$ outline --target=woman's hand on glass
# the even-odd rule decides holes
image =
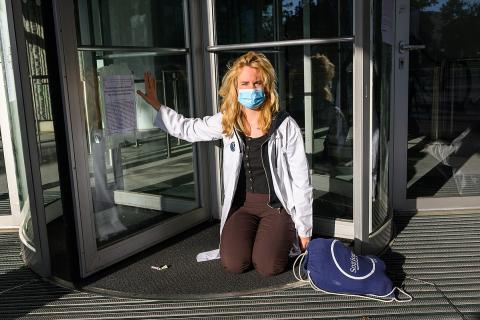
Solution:
[[[300,237],[299,235],[299,241],[300,239],[299,243],[301,251],[304,252],[306,249],[311,238],[309,237]]]
[[[155,77],[149,72],[145,72],[144,75],[145,93],[139,90],[137,90],[137,94],[141,96],[144,100],[146,102],[151,105],[151,106],[157,110],[159,110],[161,104],[158,99],[157,97],[156,82]]]

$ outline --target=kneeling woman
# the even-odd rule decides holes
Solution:
[[[223,78],[219,94],[222,99],[220,113],[202,118],[186,118],[160,103],[157,99],[155,79],[150,73],[145,74],[145,93],[138,91],[145,101],[158,110],[154,125],[174,136],[192,142],[223,139],[223,181],[225,195],[222,210],[220,230],[220,249],[199,254],[196,259],[201,261],[220,258],[225,269],[231,272],[240,273],[254,267],[257,271],[265,275],[274,275],[285,271],[288,264],[289,255],[298,254],[300,250],[304,251],[310,239],[312,231],[312,189],[301,131],[296,122],[284,111],[279,111],[279,105],[274,68],[264,54],[249,51],[235,60]]]

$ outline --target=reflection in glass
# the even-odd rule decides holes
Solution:
[[[408,138],[408,175],[407,198],[426,197],[442,197],[475,196],[480,195],[480,70],[480,45],[478,41],[472,41],[471,31],[480,29],[480,1],[437,1],[430,6],[420,3],[413,2],[411,6],[410,31],[410,44],[426,44],[426,49],[410,52],[409,73],[409,115]]]
[[[4,45],[5,42],[9,43],[8,34],[8,26],[4,19],[6,20],[6,12],[5,3],[1,1],[0,6],[0,78],[0,103],[2,107],[2,113],[5,109],[3,107],[8,105],[8,101],[10,101],[6,76],[7,69],[12,65],[7,62],[12,59],[9,57],[10,53],[8,50],[9,46]],[[10,208],[8,187],[6,173],[4,154],[3,133],[0,131],[0,215],[10,215]],[[4,117],[0,119],[1,122],[9,121],[9,117]],[[0,126],[2,132],[4,127],[3,122]]]
[[[26,37],[27,45],[27,55],[29,66],[30,77],[37,136],[37,146],[39,154],[40,167],[44,201],[46,206],[56,201],[61,201],[59,183],[59,179],[56,146],[53,124],[52,109],[45,45],[41,7],[37,2],[33,1],[25,1],[23,6],[24,24],[25,33],[35,35],[35,37]]]
[[[278,0],[265,0],[259,1],[251,0],[245,1],[224,0],[215,2],[217,44],[222,45],[227,44],[299,39],[306,38],[323,38],[352,36],[353,6],[353,1],[349,0],[326,1]],[[304,24],[309,25],[307,29]]]
[[[119,133],[108,133],[108,121],[113,121],[106,111],[105,90],[106,73],[133,76],[132,95],[137,90],[144,90],[143,81],[143,72],[149,70],[156,75],[159,100],[186,116],[190,115],[188,99],[188,85],[185,56],[173,56],[139,57],[130,55],[124,58],[109,58],[101,52],[81,52],[79,56],[85,95],[86,118],[88,122],[87,141],[89,150],[89,167],[97,234],[97,245],[102,246],[127,236],[142,229],[151,227],[167,219],[198,207],[196,187],[193,168],[193,154],[192,144],[170,136],[152,125],[157,112],[134,94],[135,111],[134,118],[135,127],[130,131]],[[175,199],[175,206],[170,199]]]
[[[244,1],[228,0],[226,1],[215,1],[217,44],[226,44],[271,41],[273,41],[276,30],[274,30],[274,0],[250,0]]]
[[[353,52],[351,43],[326,46],[312,47],[312,112],[313,128],[312,179],[315,197],[314,204],[314,211],[317,215],[350,220],[353,218],[353,103],[352,95],[353,83],[352,71]]]
[[[76,1],[77,5],[80,28],[77,29],[78,33],[79,45],[108,46],[125,46],[181,48],[185,47],[183,1],[173,0],[152,1],[148,0],[92,0],[90,1]]]
[[[3,215],[8,215],[10,214],[10,210],[9,197],[7,180],[5,166],[4,154],[4,150],[1,135],[0,136],[0,216]],[[0,90],[4,90],[4,88],[0,88]]]
[[[104,247],[198,207],[196,178],[194,173],[192,144],[170,136],[159,129],[152,127],[157,112],[134,93],[137,89],[144,91],[143,75],[147,70],[156,76],[159,101],[187,117],[191,117],[186,55],[166,55],[158,51],[145,51],[143,47],[166,48],[185,48],[184,1],[171,0],[165,1],[136,0],[132,1],[100,0],[84,1],[76,1],[78,13],[77,27],[79,46],[87,45],[99,50],[95,51],[79,49],[79,59],[86,124],[86,135],[90,184],[98,247]],[[120,88],[113,84],[112,77],[121,77],[124,84],[120,97],[120,92],[107,93]],[[129,46],[129,51],[118,47],[106,52],[104,46]],[[118,130],[111,131],[116,125]]]
[[[30,88],[32,95],[32,102],[34,111],[37,147],[39,157],[41,180],[43,192],[43,198],[47,223],[51,223],[63,214],[61,201],[57,153],[55,135],[53,126],[52,105],[52,99],[50,93],[49,72],[48,72],[43,23],[41,3],[33,0],[22,1],[22,9],[28,64],[29,64]],[[29,226],[31,227],[31,221],[28,219]]]
[[[352,68],[353,46],[349,43],[336,44],[311,47],[311,69],[305,68],[304,63],[304,47],[300,46],[292,47],[283,47],[276,51],[264,51],[276,69],[277,74],[281,108],[286,109],[302,129],[306,143],[312,143],[307,155],[310,160],[310,165],[314,190],[314,216],[352,220],[353,216],[353,129]],[[225,53],[218,54],[218,71],[220,80],[226,70],[226,65],[242,53]],[[306,131],[306,121],[311,121],[313,125],[311,133]],[[305,91],[305,81],[310,81],[312,88],[311,92]],[[312,108],[306,107],[307,102]]]
[[[383,225],[388,216],[389,196],[389,190],[390,126],[392,91],[392,56],[393,52],[391,40],[386,33],[382,32],[382,19],[385,12],[389,7],[384,7],[384,3],[380,0],[374,1],[373,58],[373,80],[372,113],[371,121],[372,121],[371,145],[372,151],[372,228],[371,232],[375,232],[379,227]]]
[[[346,37],[353,36],[353,0],[339,0],[335,1],[329,0],[312,0],[310,3],[310,32],[312,38]]]
[[[295,46],[275,48],[263,51],[275,66],[277,74],[281,107],[286,109],[297,122],[304,132],[307,153],[310,160],[315,199],[314,204],[314,214],[318,216],[351,220],[353,216],[352,204],[353,192],[353,152],[352,147],[353,143],[352,54],[352,43],[340,43],[323,46]],[[353,1],[344,0],[332,1],[284,1],[276,0],[254,1],[226,1],[215,1],[215,15],[217,44],[248,43],[309,38],[325,38],[353,36]],[[218,53],[218,72],[220,80],[226,70],[226,65],[245,51]]]

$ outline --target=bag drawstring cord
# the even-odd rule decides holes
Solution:
[[[389,303],[394,301],[402,303],[409,302],[413,300],[412,296],[400,288],[396,287],[393,288],[392,291],[385,295],[381,296],[371,294],[365,295],[346,294],[329,292],[319,288],[314,284],[307,270],[307,279],[304,279],[302,275],[302,270],[303,262],[305,257],[308,253],[308,250],[296,257],[293,266],[293,272],[294,276],[298,281],[303,282],[309,283],[311,287],[315,290],[323,293],[341,296],[355,297],[377,301]],[[392,296],[397,289],[401,293],[407,297],[407,299],[397,299],[394,294],[392,298]],[[298,263],[298,274],[296,269]],[[388,297],[391,297],[390,299],[384,299]]]

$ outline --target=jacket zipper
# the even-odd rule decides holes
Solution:
[[[238,142],[240,153],[243,154],[243,145],[242,141],[239,136],[236,129],[234,127],[233,130]]]
[[[238,143],[239,147],[240,154],[241,156],[242,154],[242,143],[239,137],[235,128],[233,128],[234,133],[237,138]],[[239,174],[236,174],[236,179],[233,191],[232,202],[235,195],[238,185]],[[242,156],[241,157],[240,162],[242,162],[243,161]]]
[[[264,143],[263,142],[260,149],[261,151],[262,167],[263,167],[265,175],[267,181],[267,185],[269,193],[269,198],[267,204],[267,206],[271,208],[272,209],[277,209],[270,206],[271,196],[270,182],[269,181],[267,172],[265,168],[263,157],[263,148],[264,144],[270,141],[271,139],[271,135]],[[280,210],[279,211],[280,213]]]

